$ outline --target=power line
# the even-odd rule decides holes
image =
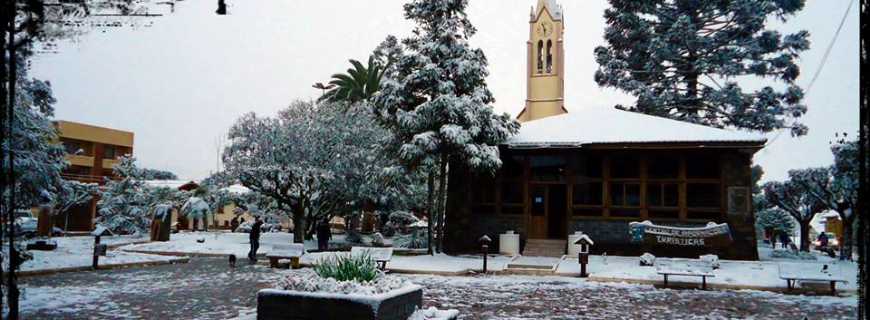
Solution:
[[[807,86],[804,92],[804,98],[808,95],[825,66],[834,45],[840,34],[846,20],[853,5],[855,0],[851,0],[838,26],[832,39],[828,45],[824,53],[820,64]],[[782,133],[784,129],[780,129],[774,137],[765,145],[770,145],[778,139]]]

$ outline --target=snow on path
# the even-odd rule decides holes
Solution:
[[[249,234],[245,233],[213,232],[185,232],[170,235],[170,242],[155,242],[125,246],[119,249],[127,251],[162,253],[177,253],[223,255],[233,254],[239,257],[246,257],[250,249]],[[277,232],[275,233],[261,233],[259,253],[266,253],[272,250],[272,246],[276,244],[288,244],[293,242],[293,233]],[[201,244],[197,240],[205,240]]]
[[[76,236],[74,237],[57,237],[51,238],[59,246],[54,250],[50,251],[30,250],[33,259],[24,262],[19,270],[25,272],[47,271],[57,269],[88,267],[92,265],[92,257],[94,242],[94,236]],[[173,257],[136,253],[124,252],[116,250],[109,250],[106,256],[100,257],[99,263],[104,266],[109,265],[116,265],[132,263],[165,262],[177,259]],[[127,235],[123,236],[107,236],[101,237],[101,243],[111,246],[147,241],[149,237],[138,235]]]

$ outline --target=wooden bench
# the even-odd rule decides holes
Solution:
[[[389,247],[385,248],[363,247],[351,247],[351,255],[356,256],[365,254],[372,258],[377,264],[379,269],[386,272],[386,265],[391,259],[393,252],[393,248]]]
[[[305,253],[304,244],[277,244],[273,246],[271,251],[266,255],[270,262],[270,267],[275,268],[279,267],[279,260],[284,259],[290,259],[292,267],[295,269],[299,269],[299,259]]]
[[[658,275],[663,275],[664,279],[664,287],[668,286],[668,275],[702,277],[702,290],[706,290],[706,281],[707,277],[715,277],[712,266],[709,262],[697,260],[666,260],[660,259],[656,261],[656,267]]]
[[[848,283],[848,281],[844,278],[840,272],[835,272],[830,265],[824,264],[818,264],[782,263],[778,265],[779,278],[787,281],[787,287],[790,292],[793,289],[797,281],[808,282],[828,282],[830,286],[831,294],[836,295],[836,282]]]

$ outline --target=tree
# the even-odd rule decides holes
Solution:
[[[76,206],[90,201],[95,195],[99,193],[99,187],[97,184],[89,183],[83,183],[73,180],[62,180],[62,183],[59,192],[55,194],[51,202],[53,209],[53,214],[58,215],[62,214],[65,216],[64,231],[68,231],[69,219],[69,210]]]
[[[758,211],[756,217],[756,228],[763,230],[770,230],[774,232],[773,236],[775,237],[777,233],[784,233],[790,235],[792,235],[795,228],[796,227],[795,220],[785,211],[776,207],[772,207],[770,208],[765,208]]]
[[[156,169],[144,168],[142,170],[143,179],[148,180],[176,180],[178,179],[177,175],[169,171]]]
[[[403,48],[378,48],[383,52],[402,53],[396,58],[395,68],[389,70],[380,92],[375,101],[375,112],[381,121],[393,134],[399,157],[407,167],[415,170],[434,166],[437,170],[430,171],[429,186],[434,184],[433,174],[437,174],[438,182],[437,203],[434,210],[430,210],[430,225],[437,224],[439,240],[443,239],[448,162],[476,170],[494,172],[501,164],[497,145],[519,130],[519,124],[506,114],[496,115],[491,105],[495,101],[486,84],[487,60],[482,50],[472,48],[467,41],[476,31],[465,13],[467,0],[438,0],[432,1],[414,0],[404,5],[405,17],[416,24],[412,37],[402,40]],[[441,249],[441,240],[437,249]]]
[[[301,242],[314,231],[307,222],[314,219],[328,218],[339,212],[352,209],[368,200],[386,196],[392,197],[397,196],[389,190],[400,190],[393,181],[381,177],[396,177],[381,152],[387,133],[376,124],[369,113],[354,107],[328,103],[319,104],[297,101],[279,112],[276,117],[260,117],[252,113],[241,116],[229,131],[230,144],[223,155],[227,173],[255,192],[273,199],[277,202],[279,210],[292,213],[294,225],[294,242]]]
[[[135,157],[125,156],[120,158],[113,171],[119,180],[106,179],[105,188],[98,203],[100,215],[96,219],[97,223],[116,233],[131,233],[138,234],[147,230],[150,223],[149,212],[152,208],[152,201],[149,197],[148,189],[142,180],[141,170],[135,166]]]
[[[192,229],[197,231],[197,220],[201,221],[207,232],[207,217],[211,214],[212,210],[209,204],[201,198],[196,196],[192,196],[181,206],[181,213],[183,214],[192,221]]]
[[[783,36],[778,31],[766,29],[767,18],[775,17],[784,22],[804,7],[804,0],[784,1],[744,1],[732,0],[710,1],[645,0],[633,1],[610,0],[611,7],[603,14],[608,24],[604,35],[607,45],[595,48],[594,54],[599,67],[594,76],[599,86],[617,88],[638,98],[635,105],[626,107],[617,104],[617,108],[711,126],[743,128],[766,132],[787,127],[795,137],[806,134],[807,127],[795,121],[806,112],[806,106],[801,103],[805,92],[794,83],[800,72],[796,62],[800,53],[809,48],[808,32],[801,31]],[[736,80],[748,77],[762,78],[766,81],[777,80],[785,84],[784,91],[768,86],[752,91],[745,91]]]
[[[764,185],[764,191],[767,201],[772,205],[786,212],[796,220],[800,227],[801,234],[800,243],[800,250],[805,251],[809,251],[809,245],[810,241],[809,236],[810,222],[816,215],[826,209],[825,203],[812,196],[810,191],[806,187],[809,177],[820,174],[818,169],[789,170],[789,180],[782,182],[769,182]]]
[[[371,99],[380,88],[380,83],[384,74],[385,67],[376,62],[374,56],[370,56],[366,66],[354,59],[349,60],[353,67],[348,69],[346,74],[336,74],[332,75],[333,80],[328,83],[334,87],[325,93],[318,101],[337,102],[345,102],[352,104],[357,102]]]

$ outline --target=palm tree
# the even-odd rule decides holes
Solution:
[[[353,103],[370,99],[379,89],[381,80],[387,67],[380,66],[375,60],[373,56],[369,56],[367,67],[355,59],[349,60],[353,67],[348,69],[346,74],[334,74],[329,84],[332,88],[325,92],[318,100],[320,101],[337,102],[341,101]]]

